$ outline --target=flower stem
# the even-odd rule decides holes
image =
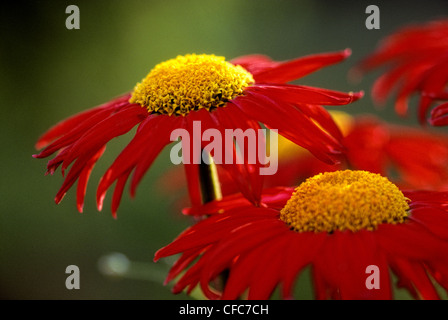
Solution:
[[[210,154],[209,155],[209,164],[202,162],[199,166],[199,175],[201,190],[202,199],[202,203],[206,203],[214,200],[218,200],[222,198],[222,196],[220,184],[216,166]]]
[[[202,204],[216,200],[222,199],[222,195],[220,183],[216,165],[213,160],[212,156],[208,153],[208,164],[201,161],[199,168],[199,176],[200,184],[202,199]],[[228,270],[224,270],[217,279],[216,287],[221,287],[221,290],[223,290],[227,281],[229,275]]]

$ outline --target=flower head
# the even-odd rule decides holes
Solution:
[[[447,193],[402,191],[384,177],[370,172],[346,170],[322,174],[311,178],[296,188],[275,188],[265,190],[262,198],[264,206],[256,207],[236,194],[207,204],[194,213],[214,215],[183,231],[172,243],[156,252],[155,260],[172,255],[182,253],[170,271],[167,281],[177,278],[173,291],[177,293],[185,289],[189,292],[198,285],[209,299],[235,299],[247,293],[247,299],[268,299],[278,285],[283,299],[293,299],[295,282],[306,267],[310,265],[316,298],[355,299],[392,299],[391,272],[397,276],[399,286],[405,287],[415,298],[434,299],[439,297],[432,281],[435,281],[448,291],[447,251],[448,247],[448,231]],[[380,274],[376,290],[367,285],[368,266],[376,266]],[[230,272],[223,291],[213,287],[213,280],[225,270]]]
[[[363,229],[368,230],[375,230],[380,223],[393,223],[403,222],[407,215],[408,205],[406,199],[398,187],[382,176],[363,171],[336,171],[317,175],[308,179],[297,188],[280,213],[280,219],[296,231],[301,232],[311,231],[316,232],[333,232],[337,230],[345,230],[358,231]]]
[[[398,91],[394,107],[401,116],[407,114],[409,98],[414,94],[419,94],[418,118],[421,123],[425,123],[429,108],[440,99],[444,100],[448,99],[446,88],[448,81],[448,19],[407,26],[390,35],[381,42],[375,52],[364,59],[357,67],[358,71],[365,72],[382,67],[386,67],[386,72],[376,80],[372,89],[372,96],[377,103],[384,103],[394,90]],[[434,119],[430,122],[435,125],[444,125]]]
[[[176,129],[184,129],[195,139],[193,125],[197,120],[201,123],[200,136],[209,128],[217,129],[224,136],[225,129],[258,130],[262,123],[269,128],[277,129],[279,133],[295,143],[307,149],[324,161],[331,163],[337,161],[342,149],[340,132],[322,105],[344,105],[360,99],[362,93],[347,93],[287,83],[324,67],[341,61],[349,56],[350,50],[340,52],[314,55],[283,62],[276,62],[267,57],[258,55],[240,57],[228,63],[223,57],[211,55],[186,55],[158,64],[133,90],[105,104],[72,116],[51,128],[37,141],[36,148],[45,148],[34,157],[42,159],[59,152],[47,165],[47,173],[53,173],[60,166],[63,174],[71,166],[55,199],[58,204],[77,180],[77,210],[82,211],[87,183],[92,169],[110,140],[126,133],[138,125],[135,136],[119,155],[102,177],[97,190],[97,207],[101,210],[107,190],[115,183],[112,205],[112,211],[115,216],[126,183],[131,175],[130,191],[133,197],[139,183],[161,150],[171,142],[171,133]],[[264,165],[260,162],[255,164],[235,162],[222,164],[222,168],[231,175],[241,192],[253,203],[259,203],[262,183],[262,178],[256,169]],[[198,175],[198,166],[194,164],[185,164],[191,202],[195,205],[202,203]],[[221,154],[236,154],[233,149],[238,147],[244,151],[247,146],[238,144],[230,146],[224,145]],[[206,142],[199,141],[201,149],[206,146]]]
[[[254,79],[250,73],[240,66],[231,64],[222,57],[206,55],[184,55],[158,64],[147,76],[142,82],[137,84],[132,94],[130,102],[146,107],[149,113],[186,116],[189,112],[205,109],[209,111],[223,106],[229,101],[243,94],[245,88],[254,83]]]

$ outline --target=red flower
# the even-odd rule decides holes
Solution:
[[[376,51],[361,62],[358,67],[359,71],[366,72],[383,66],[387,68],[386,72],[376,80],[372,89],[372,96],[377,103],[384,103],[388,96],[396,89],[397,93],[395,108],[400,115],[406,115],[408,108],[408,101],[413,94],[419,94],[418,117],[421,123],[425,123],[428,110],[439,99],[448,99],[446,88],[448,81],[448,19],[413,25],[401,29],[390,35],[382,41]],[[437,120],[433,124],[437,125]]]
[[[446,189],[448,180],[448,136],[440,133],[432,132],[422,129],[387,123],[371,116],[354,118],[353,126],[344,139],[344,144],[347,148],[346,159],[346,168],[365,170],[383,175],[388,177],[402,188],[439,190]]]
[[[166,281],[177,280],[172,292],[178,293],[186,289],[189,294],[198,284],[208,299],[235,299],[243,297],[247,291],[247,299],[268,299],[278,285],[283,299],[293,299],[294,285],[304,267],[310,266],[316,299],[393,299],[391,279],[391,272],[398,277],[398,286],[406,288],[415,298],[432,299],[440,298],[432,281],[437,282],[448,291],[448,193],[434,192],[402,192],[384,177],[364,171],[340,171],[319,175],[309,179],[295,190],[291,188],[277,188],[265,190],[262,198],[263,206],[255,207],[240,195],[233,195],[207,204],[189,214],[214,214],[184,231],[172,243],[161,249],[155,255],[155,260],[177,254],[182,254],[170,271]],[[222,291],[213,287],[214,280],[224,271],[228,271],[228,278]],[[371,268],[375,270],[377,278],[370,278]]]
[[[161,150],[171,142],[170,136],[174,129],[184,128],[193,137],[193,123],[198,120],[202,125],[200,135],[208,128],[214,128],[224,135],[225,129],[260,129],[260,122],[271,128],[277,129],[280,134],[309,150],[316,156],[329,163],[335,162],[341,151],[340,132],[322,105],[345,105],[360,98],[362,93],[345,93],[300,85],[285,84],[321,68],[342,61],[350,55],[349,49],[341,52],[313,55],[284,62],[276,62],[264,56],[246,56],[227,63],[224,58],[211,55],[185,55],[159,64],[137,85],[132,93],[128,93],[108,103],[73,116],[52,127],[37,141],[36,148],[46,148],[33,157],[44,158],[59,152],[47,165],[47,173],[53,173],[60,165],[62,173],[71,167],[55,199],[58,204],[77,179],[77,208],[82,211],[86,187],[91,170],[104,151],[106,145],[110,140],[127,132],[138,125],[135,136],[101,178],[97,191],[97,207],[101,210],[106,192],[116,181],[112,202],[112,211],[115,217],[126,182],[132,173],[130,192],[133,197],[139,183]],[[230,164],[221,165],[234,177],[235,182],[246,197],[255,204],[259,201],[262,183],[257,168],[262,164]],[[192,204],[201,203],[197,165],[185,164]],[[234,150],[222,150],[224,155]],[[202,148],[206,142],[201,141]]]

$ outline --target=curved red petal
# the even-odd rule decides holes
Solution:
[[[109,113],[113,112],[117,110],[122,106],[129,103],[128,102],[131,94],[125,94],[109,102],[91,109],[83,111],[68,118],[58,123],[46,131],[38,140],[36,144],[36,149],[40,149],[44,147],[60,136],[66,135],[69,132],[85,121],[96,115],[98,112],[105,111]]]
[[[279,63],[277,65],[258,72],[254,72],[253,75],[256,83],[286,83],[301,78],[322,68],[342,61],[351,55],[351,49],[345,49],[345,50],[337,52],[318,54],[311,55]]]
[[[431,125],[436,126],[444,126],[448,125],[448,102],[445,102],[432,109],[430,119],[429,121]]]
[[[104,145],[86,164],[84,168],[83,168],[78,180],[77,191],[77,207],[79,212],[83,212],[84,199],[86,191],[88,181],[92,170],[94,166],[97,161],[102,155],[104,152],[106,147]]]

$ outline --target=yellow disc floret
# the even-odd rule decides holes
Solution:
[[[280,212],[280,219],[297,232],[332,232],[336,230],[345,230],[358,231],[362,229],[375,230],[380,223],[389,223],[393,224],[405,222],[409,208],[407,199],[397,186],[381,175],[363,171],[355,171],[348,170],[344,171],[327,172],[308,179],[296,188],[291,198]]]
[[[194,110],[205,109],[209,111],[222,106],[235,97],[243,94],[243,89],[254,82],[252,75],[240,66],[233,65],[225,60],[225,58],[213,55],[201,55],[191,54],[175,58],[156,65],[142,81],[135,86],[130,102],[139,104],[147,108],[149,113],[155,113],[173,115],[185,115]]]

